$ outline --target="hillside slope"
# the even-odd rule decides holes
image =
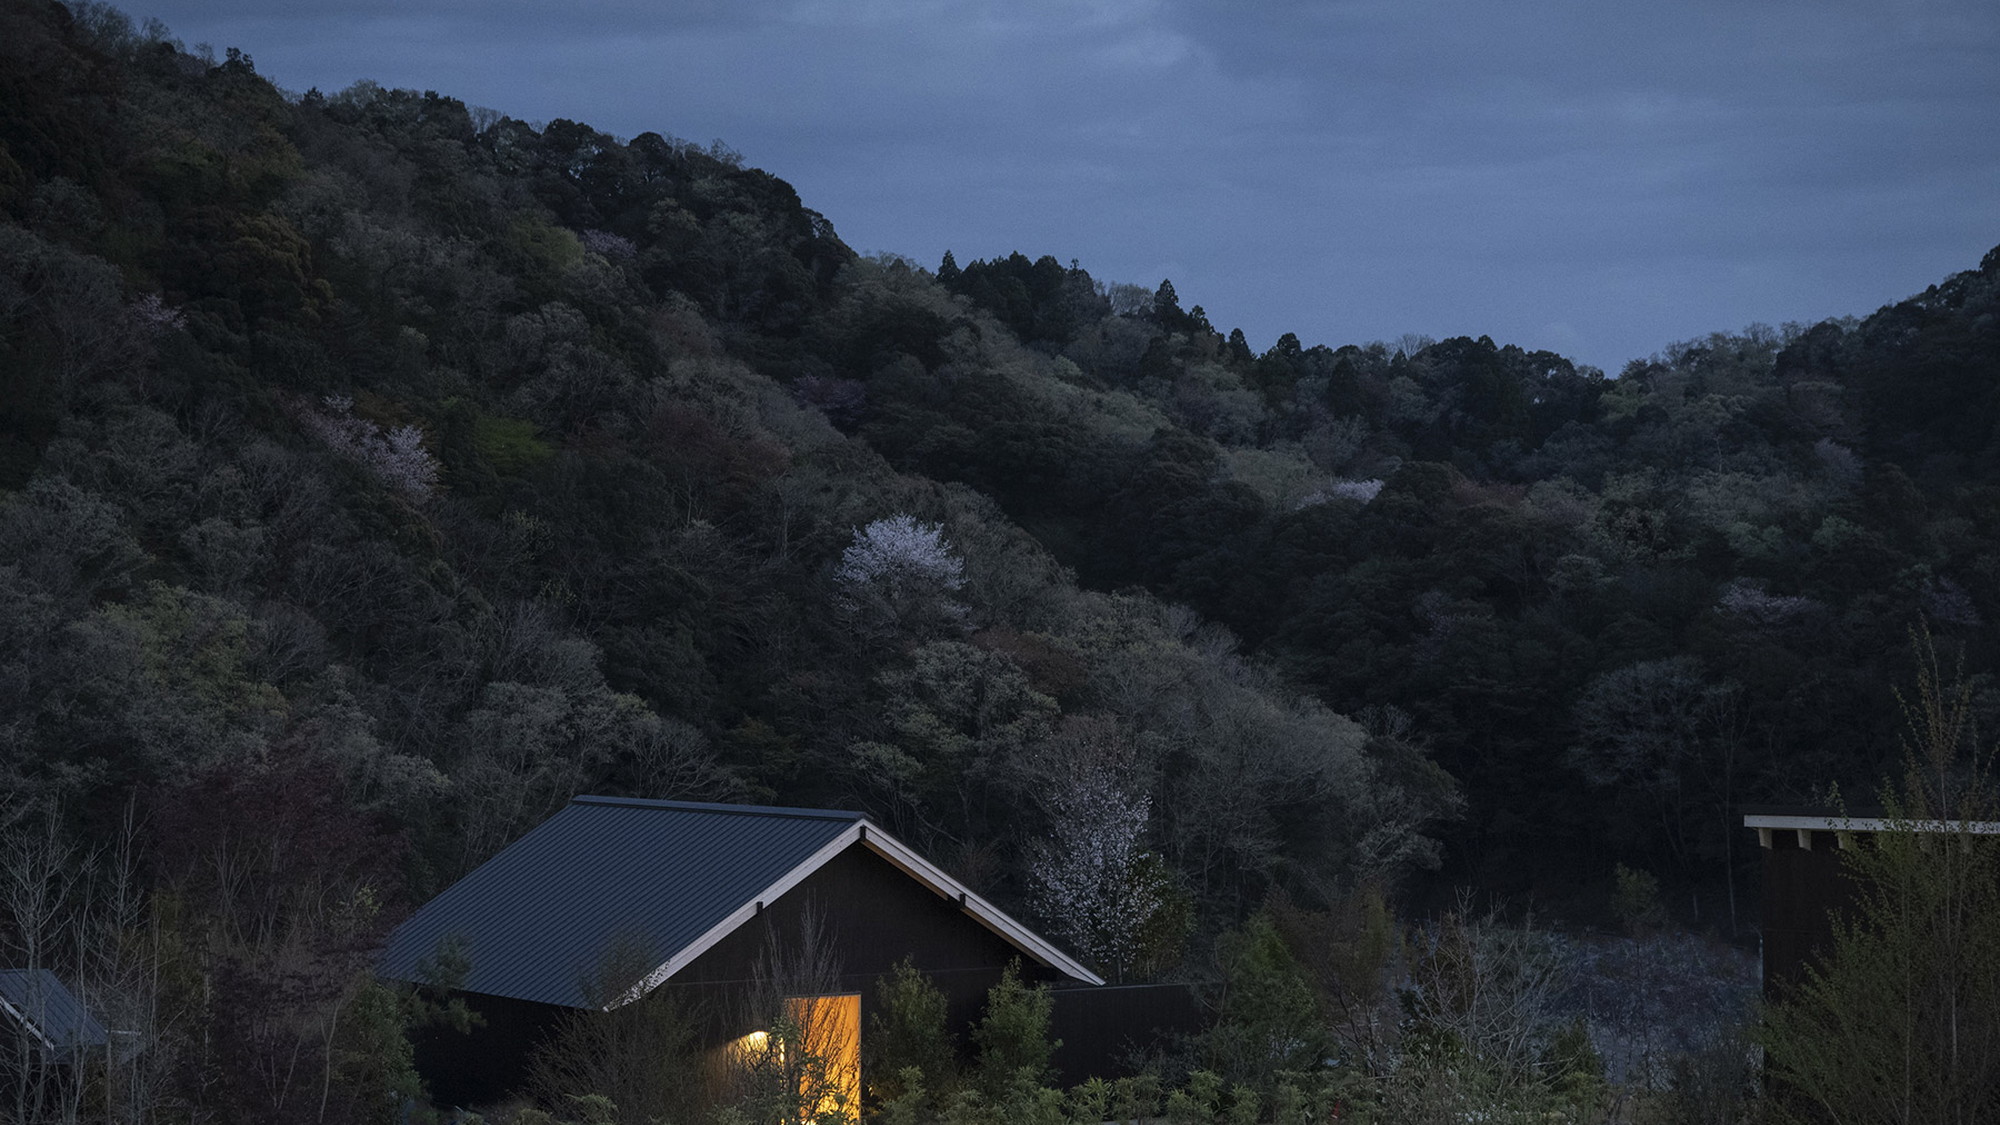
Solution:
[[[581,790],[863,807],[1031,914],[1034,849],[1071,788],[1106,784],[1141,816],[1169,894],[1219,924],[1281,884],[1313,897],[1397,873],[1433,853],[1418,831],[1454,801],[1452,786],[1404,741],[1376,737],[1241,657],[1202,620],[1137,591],[1088,592],[981,492],[893,465],[814,402],[917,330],[878,320],[921,304],[1016,352],[1006,333],[901,263],[859,261],[785,183],[720,152],[649,134],[624,143],[575,123],[479,119],[449,97],[369,87],[287,99],[238,54],[207,61],[100,8],[9,4],[0,160],[0,346],[12,378],[0,419],[0,568],[6,648],[0,762],[12,792],[54,798],[85,827],[103,830],[135,794],[165,824],[225,790],[272,802],[310,782],[407,842],[405,903],[464,871]]]

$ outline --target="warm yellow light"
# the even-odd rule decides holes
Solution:
[[[789,998],[786,1002],[788,1020],[793,1024],[804,1059],[814,1060],[799,1071],[802,1116],[806,1121],[828,1116],[851,1116],[860,1105],[860,995],[856,994]]]
[[[754,1065],[756,1060],[766,1054],[769,1048],[770,1035],[766,1030],[756,1030],[732,1040],[727,1046],[726,1051],[741,1065]]]

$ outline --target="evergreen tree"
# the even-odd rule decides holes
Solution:
[[[1253,358],[1253,354],[1247,342],[1247,338],[1240,327],[1232,329],[1228,336],[1227,347],[1227,353],[1234,362],[1245,364],[1249,363]]]
[[[872,1097],[884,1104],[908,1097],[934,1108],[947,1102],[958,1081],[953,1039],[947,1027],[947,999],[930,978],[915,967],[913,957],[905,957],[890,974],[877,980],[876,1009],[871,1015],[864,1049],[869,1053],[864,1065]]]
[[[1163,279],[1153,297],[1152,308],[1153,319],[1164,329],[1172,331],[1186,327],[1190,320],[1189,315],[1181,309],[1178,296],[1170,279]]]
[[[1046,985],[1028,986],[1022,980],[1018,958],[1006,967],[1000,981],[989,990],[985,1013],[971,1034],[980,1052],[975,1077],[976,1086],[990,1099],[1000,1099],[1012,1085],[1022,1082],[1038,1084],[1050,1081],[1054,1076],[1051,1060],[1062,1041],[1049,1038],[1053,999]]]

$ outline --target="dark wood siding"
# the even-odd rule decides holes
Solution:
[[[861,994],[864,1044],[867,1022],[877,1009],[877,982],[907,956],[947,995],[949,1028],[961,1043],[1007,963],[1019,958],[1029,984],[1068,979],[1032,962],[953,901],[931,890],[859,843],[840,854],[683,968],[661,989],[702,1013],[704,1042],[713,1047],[748,1032],[745,992],[756,976],[758,963],[772,943],[797,942],[806,913],[816,912],[842,966],[836,991]],[[489,1022],[470,1037],[447,1031],[427,1031],[417,1043],[419,1067],[441,1105],[488,1105],[521,1088],[529,1055],[570,1009],[474,994],[466,998]]]
[[[1133,1072],[1133,1060],[1172,1046],[1177,1038],[1194,1035],[1207,1025],[1207,1016],[1195,987],[1184,983],[1062,988],[1055,991],[1052,1032],[1061,1043],[1054,1060],[1063,1082],[1072,1085],[1094,1077],[1119,1077]]]
[[[1774,999],[1801,977],[1807,965],[1831,947],[1834,918],[1852,905],[1853,889],[1842,862],[1836,832],[1812,832],[1812,848],[1800,847],[1797,831],[1777,830],[1772,833],[1772,847],[1763,850],[1763,900],[1762,909],[1763,977],[1766,996]]]
[[[1010,961],[1020,958],[1029,983],[1059,980],[1061,975],[1033,963],[952,901],[924,886],[863,845],[856,845],[832,860],[683,969],[668,986],[711,997],[752,980],[759,959],[771,942],[795,942],[807,911],[817,912],[842,965],[839,991],[862,993],[864,1030],[876,1004],[876,982],[906,956],[946,994],[953,1031],[961,1033],[977,1017],[985,996]],[[724,1032],[737,1035],[752,1029],[736,1027],[733,1018]]]
[[[443,1107],[487,1106],[522,1088],[532,1050],[543,1042],[570,1009],[515,999],[483,995],[461,994],[468,1005],[484,1019],[483,1025],[466,1034],[439,1025],[426,1028],[412,1035],[415,1064],[436,1104]]]

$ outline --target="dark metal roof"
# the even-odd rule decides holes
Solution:
[[[401,981],[419,980],[419,964],[451,937],[462,941],[471,966],[462,987],[471,992],[573,1007],[602,1006],[632,982],[612,979],[591,987],[610,955],[643,972],[670,959],[863,820],[856,812],[578,796],[571,804],[427,903],[394,932],[379,965],[383,976]]]
[[[80,1047],[102,1047],[107,1041],[106,1031],[55,974],[45,969],[0,970],[0,1002],[11,1016],[22,1021],[50,1050],[65,1051]]]

